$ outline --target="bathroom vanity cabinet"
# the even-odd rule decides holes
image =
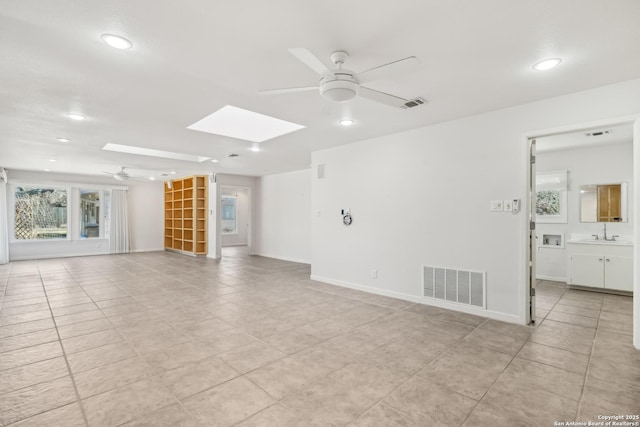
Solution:
[[[633,291],[633,247],[630,243],[616,242],[599,242],[595,241],[588,243],[574,242],[568,241],[567,245],[568,253],[568,284],[613,290]]]

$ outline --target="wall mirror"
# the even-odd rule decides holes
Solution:
[[[580,222],[628,222],[628,210],[627,183],[620,183],[618,184],[597,184],[580,186]]]

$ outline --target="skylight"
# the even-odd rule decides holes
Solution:
[[[182,153],[177,153],[145,148],[133,146],[114,144],[108,143],[101,149],[108,151],[112,151],[124,153],[171,159],[195,162],[202,162],[211,158],[210,157],[200,156]]]
[[[255,142],[262,142],[305,128],[305,126],[228,105],[219,110],[189,126],[188,129],[224,136]]]

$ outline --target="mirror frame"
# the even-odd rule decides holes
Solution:
[[[628,183],[624,182],[617,183],[611,183],[589,184],[581,185],[578,201],[579,203],[579,216],[578,218],[580,223],[626,223],[629,221],[628,190]],[[598,218],[597,193],[596,196],[596,221],[583,221],[583,205],[582,201],[583,189],[586,187],[595,187],[597,192],[597,188],[603,186],[611,186],[613,185],[620,185],[621,189],[620,206],[620,221],[599,221]]]

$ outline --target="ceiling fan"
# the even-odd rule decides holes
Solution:
[[[403,108],[409,100],[369,88],[362,85],[385,77],[389,75],[402,73],[417,68],[419,62],[415,55],[369,69],[359,73],[343,68],[343,64],[349,56],[347,52],[342,50],[333,52],[330,57],[332,63],[336,65],[337,69],[331,70],[311,52],[304,48],[290,48],[289,52],[302,62],[321,76],[317,86],[298,87],[266,90],[259,91],[260,94],[273,95],[314,90],[318,90],[325,99],[335,102],[344,102],[354,98],[358,95],[394,107]]]
[[[126,171],[126,167],[122,166],[120,170],[121,171],[113,172],[103,171],[103,173],[110,175],[115,179],[119,181],[126,181],[130,179],[147,181],[150,180],[146,178],[141,176],[135,176],[131,175]]]

